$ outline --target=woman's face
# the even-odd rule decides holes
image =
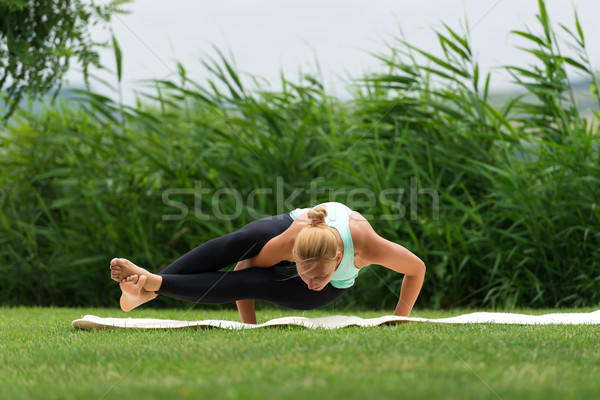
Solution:
[[[338,256],[334,262],[324,263],[308,263],[296,262],[297,271],[302,280],[305,282],[310,290],[319,291],[323,289],[330,281],[342,257],[341,252],[338,252]]]

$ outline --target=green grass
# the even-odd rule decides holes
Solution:
[[[107,399],[222,398],[227,399],[298,398],[356,398],[535,399],[596,398],[600,395],[600,349],[597,326],[532,326],[411,324],[389,327],[313,331],[295,327],[248,331],[203,330],[188,329],[173,331],[78,331],[69,326],[71,321],[85,314],[104,316],[125,316],[115,309],[21,308],[1,308],[0,313],[0,399],[64,399],[68,398]],[[235,312],[226,310],[146,310],[133,312],[127,316],[184,319],[237,319]],[[259,312],[260,322],[277,317],[302,313],[273,309]],[[419,317],[446,317],[468,312],[464,310],[447,311],[416,311]],[[363,312],[356,314],[364,317],[378,316],[383,312]],[[540,314],[551,310],[517,310],[521,312]],[[305,316],[323,316],[326,312],[305,312]],[[562,310],[580,312],[590,309]]]

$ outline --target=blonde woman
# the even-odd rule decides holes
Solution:
[[[289,213],[263,218],[252,222],[237,231],[209,241],[190,251],[157,274],[153,274],[125,259],[117,258],[111,260],[111,278],[120,283],[122,291],[120,302],[122,310],[128,311],[161,295],[201,304],[220,304],[236,301],[242,322],[256,324],[254,300],[258,299],[291,309],[302,310],[316,309],[331,303],[354,283],[360,269],[371,264],[381,265],[404,275],[399,301],[393,314],[408,317],[421,289],[426,269],[424,263],[406,248],[380,237],[365,218],[341,203],[327,202],[313,208],[297,209]],[[234,271],[219,271],[219,269],[237,262]]]

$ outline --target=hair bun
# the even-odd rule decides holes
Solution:
[[[311,220],[310,224],[313,226],[317,226],[320,224],[324,222],[325,218],[328,214],[325,206],[320,206],[315,208],[308,210],[307,214],[309,219]]]

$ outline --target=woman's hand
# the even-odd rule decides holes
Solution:
[[[241,270],[253,267],[255,266],[253,265],[255,257],[253,257],[245,260],[239,261],[238,262],[235,266],[234,271],[241,271]]]
[[[249,258],[251,259],[247,259],[239,261],[234,268],[234,271],[237,271],[249,268],[253,266],[252,264],[253,258]]]

